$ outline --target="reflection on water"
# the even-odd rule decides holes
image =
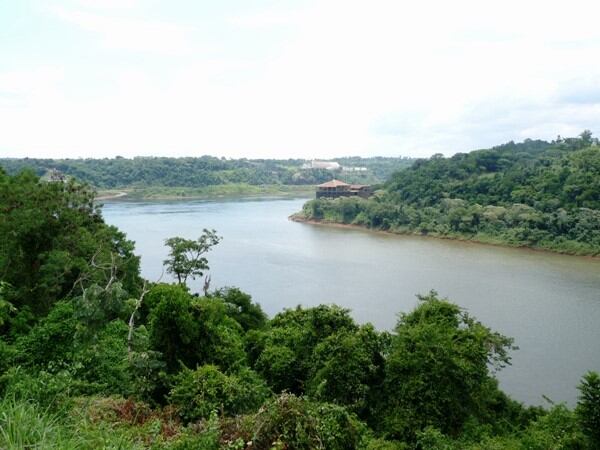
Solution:
[[[520,349],[513,353],[513,366],[505,369],[498,375],[502,387],[515,398],[528,403],[540,404],[544,394],[555,401],[574,403],[577,393],[575,388],[582,374],[588,370],[600,370],[600,260],[410,236],[395,236],[352,229],[343,229],[290,222],[286,217],[301,208],[303,200],[252,201],[219,202],[109,203],[103,208],[106,221],[117,226],[136,242],[137,252],[142,255],[142,275],[156,280],[161,274],[166,251],[163,245],[164,238],[175,236],[198,238],[203,228],[215,228],[224,239],[208,256],[213,287],[238,286],[252,295],[270,316],[289,306],[334,303],[350,308],[358,322],[371,322],[379,328],[393,329],[397,313],[409,311],[417,304],[416,294],[434,289],[463,307],[491,328],[514,338]],[[198,279],[192,289],[201,291],[201,283]]]

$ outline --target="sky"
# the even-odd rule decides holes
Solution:
[[[196,156],[205,155],[257,158],[329,158],[346,155],[429,156],[435,153],[452,154],[528,138],[552,140],[558,136],[577,136],[584,128],[600,133],[600,2],[589,0],[554,1],[518,0],[489,1],[313,0],[268,1],[264,0],[0,0],[0,157],[29,157]]]

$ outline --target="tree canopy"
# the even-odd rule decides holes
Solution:
[[[600,253],[600,147],[588,132],[577,138],[562,139],[552,142],[526,140],[517,144],[513,142],[489,149],[457,154],[448,158],[438,155],[417,161],[410,167],[396,172],[376,195],[367,200],[358,198],[322,199],[309,201],[303,208],[302,215],[310,219],[347,223],[401,233],[410,233],[466,239],[493,243],[540,248],[574,254],[596,255]]]

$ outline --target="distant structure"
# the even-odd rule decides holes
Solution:
[[[318,185],[317,184],[316,197],[317,199],[322,198],[330,198],[349,197],[356,196],[364,198],[368,198],[372,194],[370,186],[366,185],[354,185],[343,182],[339,180],[333,179],[334,180]]]
[[[325,161],[313,160],[302,165],[302,169],[317,169],[336,170],[340,170],[341,166],[338,162],[332,161]]]
[[[63,184],[66,180],[66,176],[63,173],[56,169],[52,168],[47,173],[48,181],[53,182],[63,182]]]

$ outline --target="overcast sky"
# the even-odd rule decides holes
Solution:
[[[395,155],[428,156],[437,152],[448,154],[529,138],[555,139],[556,135],[575,136],[585,128],[600,133],[600,4],[596,1],[450,1],[308,0],[288,1],[214,0],[0,0],[0,157],[89,157],[150,155],[197,156],[204,154],[232,157],[331,157],[345,155]]]

